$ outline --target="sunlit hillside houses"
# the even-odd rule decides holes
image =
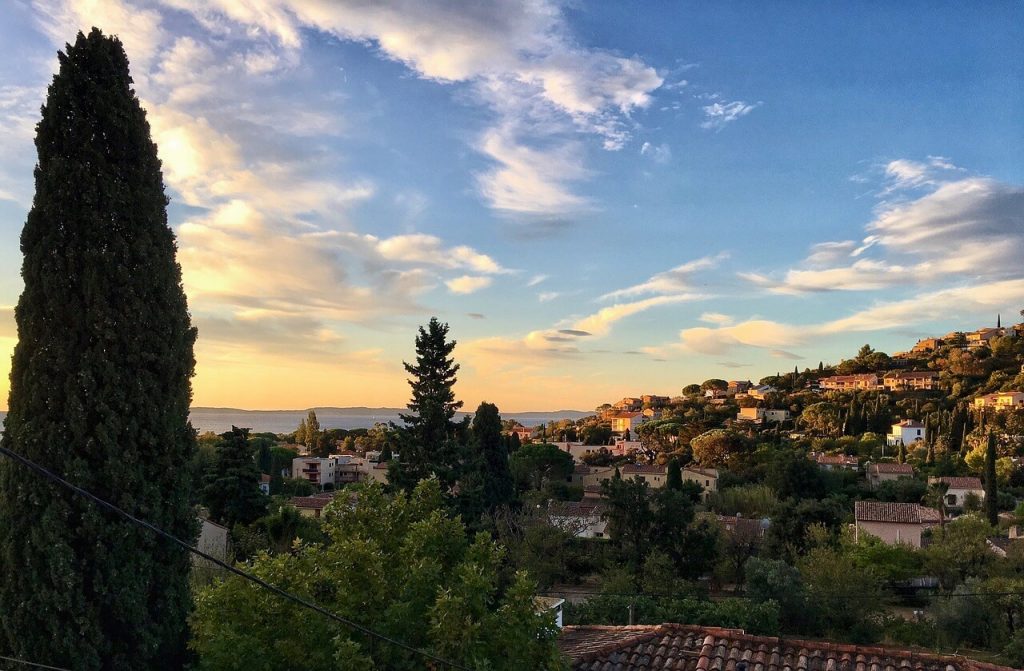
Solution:
[[[789,410],[783,409],[773,409],[756,407],[740,408],[736,418],[737,421],[754,423],[755,425],[785,422],[791,420],[791,414]]]
[[[821,388],[828,390],[878,390],[881,386],[878,375],[874,373],[866,373],[864,374],[840,375],[821,378],[820,383]]]
[[[610,415],[608,418],[612,432],[622,434],[628,431],[634,436],[639,425],[650,419],[641,411],[633,411],[631,412],[622,412]]]
[[[990,409],[998,411],[1011,410],[1024,408],[1024,392],[1016,391],[1004,391],[980,396],[974,399],[974,407],[977,409]]]
[[[938,389],[939,373],[935,371],[893,371],[883,375],[882,382],[886,390],[893,391],[928,391]]]

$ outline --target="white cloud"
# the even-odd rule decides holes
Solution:
[[[548,302],[553,300],[557,298],[562,295],[561,292],[553,291],[547,292],[540,292],[538,295],[538,300],[541,302]]]
[[[734,323],[734,318],[725,314],[713,312],[706,312],[700,315],[699,320],[708,323],[724,326]]]
[[[545,274],[537,274],[530,278],[530,279],[526,284],[527,287],[533,287],[543,282],[549,278],[549,276]]]
[[[495,111],[499,121],[478,141],[478,148],[499,165],[478,179],[482,195],[495,208],[512,214],[557,213],[586,206],[586,201],[572,192],[571,183],[587,176],[571,137],[579,131],[599,138],[605,149],[620,150],[631,136],[630,112],[650,105],[653,93],[664,82],[654,69],[635,57],[624,57],[599,49],[583,47],[571,38],[560,4],[546,0],[527,2],[467,5],[440,1],[399,0],[381,4],[335,0],[164,0],[166,4],[188,11],[210,29],[229,34],[235,24],[247,32],[272,38],[281,50],[297,50],[302,44],[302,29],[315,29],[343,39],[372,44],[384,57],[400,62],[423,78],[440,82],[469,84],[477,100]],[[260,73],[278,66],[280,53],[265,50],[245,55],[247,71]],[[545,169],[552,161],[564,170]]]
[[[719,130],[728,124],[735,121],[751,112],[762,104],[761,102],[753,103],[747,103],[743,101],[721,102],[717,101],[709,105],[703,107],[705,120],[700,124],[701,128]]]
[[[42,29],[56,46],[63,47],[66,42],[74,43],[74,36],[80,31],[87,33],[93,25],[100,27],[106,35],[116,35],[122,42],[133,68],[133,77],[137,83],[144,82],[155,56],[169,38],[162,26],[160,13],[151,8],[131,6],[120,0],[34,0],[37,20]]]
[[[657,163],[663,164],[667,163],[671,160],[672,154],[671,149],[668,144],[663,143],[658,145],[653,145],[649,142],[644,142],[640,151],[641,155],[646,156]]]
[[[470,294],[492,285],[493,278],[485,276],[476,276],[464,275],[447,281],[446,285],[451,292],[455,294]]]
[[[577,330],[587,331],[598,337],[607,335],[615,323],[627,317],[655,307],[706,299],[705,295],[694,293],[683,293],[679,294],[655,296],[637,301],[625,303],[619,303],[603,308],[596,312],[575,322],[571,328]]]
[[[790,324],[764,319],[752,319],[737,324],[720,326],[716,328],[696,327],[680,330],[679,342],[645,349],[663,356],[668,352],[694,352],[706,354],[723,354],[739,347],[770,349],[773,355],[787,358],[792,354],[786,350],[819,343],[823,339],[853,332],[871,332],[901,329],[955,317],[961,320],[989,317],[996,313],[1024,303],[1024,279],[1008,279],[929,291],[903,300],[881,302],[843,317],[823,322],[807,324]]]
[[[756,272],[740,273],[741,277],[777,293],[792,294],[826,291],[868,291],[903,285],[934,285],[939,282],[977,278],[998,279],[1019,275],[1019,261],[1024,255],[1024,188],[981,177],[968,177],[954,181],[933,183],[929,192],[913,200],[880,204],[874,220],[865,227],[866,234],[859,245],[851,241],[821,243],[813,246],[810,254],[799,267],[788,270],[781,280]],[[915,168],[898,168],[905,183],[924,184]]]
[[[382,239],[367,235],[365,239],[373,244],[375,251],[384,259],[395,261],[422,263],[445,268],[464,268],[480,273],[504,273],[508,271],[492,258],[464,245],[449,248],[445,248],[442,240],[436,236],[425,234],[405,234]]]
[[[693,287],[693,276],[700,271],[715,268],[718,263],[729,256],[725,252],[714,256],[703,257],[680,265],[668,271],[658,273],[642,283],[607,293],[599,299],[606,300],[650,294],[668,294],[692,291]]]
[[[513,213],[533,215],[542,214],[558,214],[579,210],[587,206],[587,200],[574,194],[570,188],[571,184],[584,178],[588,174],[578,156],[580,149],[577,143],[569,141],[551,147],[535,148],[527,146],[510,135],[511,130],[496,128],[486,132],[479,147],[480,151],[497,163],[497,168],[477,176],[481,192],[495,209]]]

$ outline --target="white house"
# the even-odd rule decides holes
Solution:
[[[552,502],[548,507],[549,523],[553,526],[581,538],[607,538],[607,522],[603,517],[603,508],[600,504],[585,502]]]
[[[917,420],[906,419],[892,425],[891,430],[887,437],[887,444],[891,446],[905,445],[909,447],[914,443],[918,441],[926,441],[927,438],[925,425]]]
[[[293,477],[307,480],[321,489],[328,483],[332,486],[336,483],[336,472],[339,460],[335,457],[299,457],[293,459],[292,468]]]
[[[950,508],[963,508],[969,494],[975,495],[979,501],[984,501],[985,493],[981,480],[977,477],[957,477],[946,476],[942,477],[929,477],[928,481],[929,485],[941,482],[948,486],[945,497],[945,505]]]

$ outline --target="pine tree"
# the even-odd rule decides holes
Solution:
[[[232,426],[232,430],[223,434],[217,446],[216,460],[206,479],[202,494],[202,502],[208,507],[211,519],[215,522],[232,528],[237,523],[249,524],[266,513],[266,500],[259,488],[260,474],[253,458],[253,452],[248,439],[249,429],[242,429]]]
[[[389,471],[389,481],[398,486],[410,490],[420,480],[434,473],[449,485],[457,478],[457,470],[460,454],[456,444],[459,437],[459,425],[452,421],[457,410],[463,406],[462,401],[456,401],[453,389],[459,367],[451,356],[457,342],[446,339],[450,328],[433,317],[425,328],[421,326],[415,340],[416,364],[402,363],[412,377],[409,381],[413,396],[407,406],[410,413],[399,416],[406,425],[400,435],[400,463],[394,462]]]
[[[998,525],[998,500],[996,466],[996,439],[994,431],[989,431],[986,448],[984,485],[985,499],[985,512],[989,523],[994,526]]]
[[[182,539],[191,541],[197,533],[187,467],[195,448],[195,434],[188,421],[196,333],[190,322],[172,230],[168,227],[161,167],[145,115],[132,89],[127,57],[120,42],[94,29],[58,54],[59,72],[52,81],[37,129],[36,195],[21,236],[23,289],[16,311],[19,340],[14,352],[3,446],[62,474],[65,478]],[[6,460],[0,460],[0,648],[6,654],[56,666],[109,671],[183,667],[190,559],[187,552]]]
[[[471,425],[472,434],[471,445],[474,459],[480,470],[483,487],[482,499],[485,510],[492,512],[497,508],[512,501],[514,491],[513,482],[509,466],[508,454],[501,432],[501,420],[497,406],[484,402],[478,406]]]

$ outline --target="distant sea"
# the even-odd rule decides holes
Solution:
[[[222,433],[230,430],[232,426],[249,428],[254,432],[290,433],[296,429],[300,421],[308,415],[308,410],[249,410],[225,408],[194,407],[190,416],[193,425],[200,433],[208,431]],[[314,408],[322,428],[340,428],[345,429],[370,428],[379,422],[391,422],[400,423],[399,414],[405,409],[387,408],[350,407],[346,408]],[[502,419],[516,419],[522,426],[531,427],[554,420],[567,419],[575,420],[595,413],[575,410],[560,410],[551,412],[502,413]],[[0,411],[0,423],[6,416],[6,412]],[[460,413],[460,418],[468,413]]]
[[[284,410],[260,411],[225,408],[194,407],[191,411],[192,425],[201,432],[210,431],[220,433],[230,430],[232,426],[250,429],[254,432],[288,433],[294,431],[302,420],[308,415],[308,410]],[[339,428],[344,429],[371,428],[377,423],[400,422],[399,413],[408,411],[397,408],[370,408],[364,407],[332,408],[314,408],[321,428]],[[554,420],[567,419],[575,420],[595,413],[573,410],[545,412],[502,413],[502,419],[516,419],[522,426],[531,427]],[[458,413],[460,418],[468,413]]]

